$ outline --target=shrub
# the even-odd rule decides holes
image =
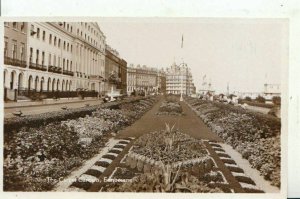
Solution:
[[[252,99],[248,96],[246,98],[245,96],[245,101],[250,101],[251,103]]]
[[[265,103],[265,101],[266,101],[264,97],[260,96],[259,96],[254,100],[258,101],[256,102]]]
[[[272,99],[273,104],[277,105],[281,105],[281,97],[277,96],[274,96]]]

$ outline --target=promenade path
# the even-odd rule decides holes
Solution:
[[[189,135],[198,139],[202,139],[212,141],[224,142],[221,138],[210,130],[198,116],[187,106],[185,102],[180,102],[182,107],[185,114],[184,116],[161,116],[156,115],[163,99],[162,97],[154,106],[154,107],[145,114],[137,121],[132,125],[120,131],[116,138],[138,137],[144,134],[152,131],[161,130],[165,128],[165,122],[171,125],[175,124],[175,129],[178,129],[184,133],[189,134]]]
[[[103,101],[99,99],[94,99],[92,100],[83,100],[74,102],[70,101],[65,101],[62,103],[52,104],[36,105],[32,106],[16,107],[8,107],[4,108],[4,117],[6,118],[15,117],[12,113],[18,110],[20,110],[22,111],[24,115],[31,115],[44,113],[56,111],[60,111],[63,106],[67,106],[69,108],[78,108],[83,107],[87,104],[91,105],[98,105],[103,103]]]

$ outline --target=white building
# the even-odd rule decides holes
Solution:
[[[136,69],[135,69],[133,64],[129,64],[131,65],[127,68],[127,94],[129,94],[129,95],[136,90]]]
[[[38,92],[69,91],[84,90],[100,92],[104,88],[103,78],[105,70],[105,36],[101,31],[97,23],[88,22],[73,22],[69,23],[65,22],[31,22],[25,24],[26,30],[24,32],[25,41],[26,45],[25,50],[26,50],[23,67],[18,66],[12,62],[6,62],[4,66],[4,84],[7,89],[7,98],[11,100],[16,98],[10,94],[10,90],[17,90],[19,97],[28,92]],[[14,42],[16,36],[14,36],[21,27],[11,27],[17,22],[7,22],[5,25],[5,40]],[[5,58],[10,59],[17,60],[13,54],[8,52]],[[17,55],[21,53],[20,47],[16,45],[15,49]],[[7,85],[12,82],[14,86]],[[4,48],[10,50],[10,46]]]
[[[193,80],[190,68],[188,68],[186,64],[180,64],[179,66],[174,62],[170,67],[166,69],[166,93],[169,94],[181,94],[181,92],[185,95],[190,95],[195,93],[195,87],[193,83]]]
[[[281,95],[280,84],[266,84],[268,83],[264,84],[264,94],[263,92],[264,97],[268,100],[272,100],[272,98],[276,96],[276,97],[280,97]]]

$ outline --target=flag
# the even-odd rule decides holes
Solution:
[[[183,37],[183,33],[182,35],[182,39],[181,48],[183,48],[183,39],[184,41]]]

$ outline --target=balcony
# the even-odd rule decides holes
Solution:
[[[30,62],[29,68],[32,69],[44,71],[47,71],[47,67],[43,65],[38,64]]]
[[[60,67],[54,66],[53,65],[49,65],[48,70],[48,72],[59,73],[60,75],[62,71]]]
[[[26,68],[26,61],[22,60],[15,59],[8,57],[5,56],[4,59],[4,63],[8,65],[18,66],[19,67]]]
[[[63,70],[63,74],[65,75],[74,76],[74,72],[73,71]]]

